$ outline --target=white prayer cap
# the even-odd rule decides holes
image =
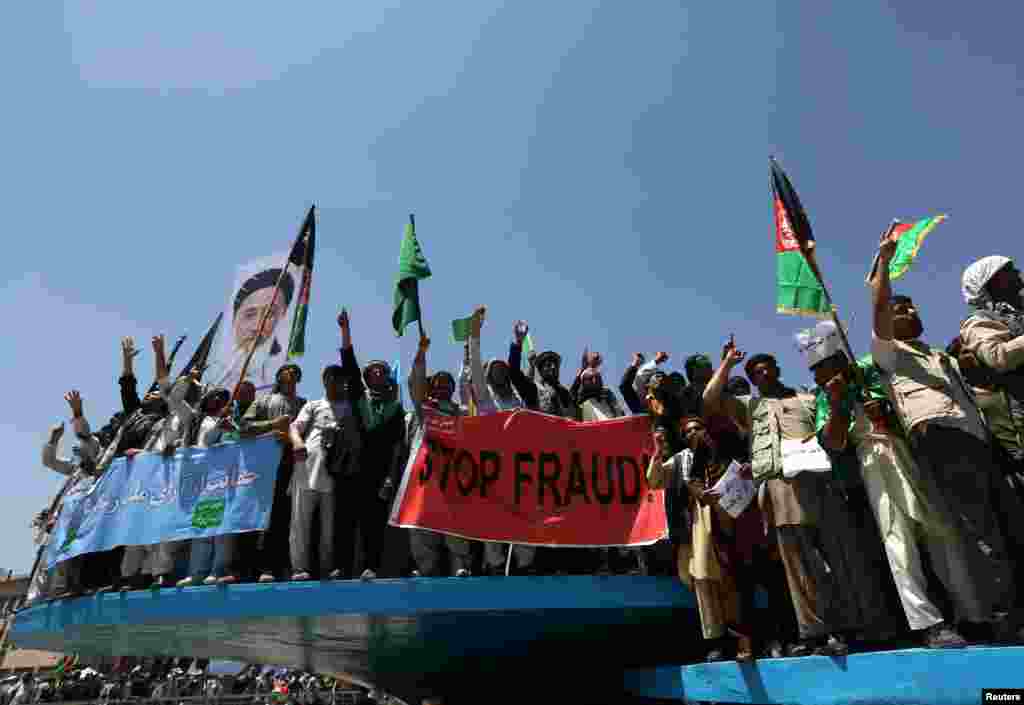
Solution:
[[[803,353],[807,360],[808,367],[812,368],[824,360],[839,352],[843,351],[842,339],[838,328],[835,322],[831,320],[825,320],[818,323],[815,327],[799,331],[795,336],[798,348]]]

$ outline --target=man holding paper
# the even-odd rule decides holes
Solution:
[[[768,524],[774,528],[799,629],[799,641],[789,652],[797,657],[808,654],[843,655],[849,650],[842,632],[860,630],[887,621],[879,573],[863,555],[872,549],[864,546],[824,452],[807,453],[805,442],[815,445],[815,398],[782,385],[775,357],[763,353],[749,359],[744,367],[748,378],[760,393],[751,403],[751,464],[761,509]],[[731,341],[723,365],[707,390],[713,392],[719,377],[723,385],[737,356]]]

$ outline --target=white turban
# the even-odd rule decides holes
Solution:
[[[966,268],[962,277],[962,293],[966,303],[970,305],[979,306],[983,304],[990,298],[984,287],[997,272],[1012,261],[1009,257],[993,255],[982,258]]]

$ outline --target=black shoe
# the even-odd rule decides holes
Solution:
[[[937,649],[944,648],[963,648],[967,646],[966,640],[954,629],[945,622],[940,622],[928,628],[924,631],[924,641],[927,648]]]
[[[849,648],[840,635],[836,634],[832,634],[827,637],[824,642],[814,650],[814,655],[835,656],[844,656],[848,654]]]
[[[992,634],[996,643],[1006,645],[1014,645],[1024,643],[1024,628],[1008,615],[1004,615],[991,623]]]
[[[763,652],[764,656],[770,658],[782,658],[785,652],[782,643],[777,640],[771,640],[766,646]]]
[[[706,656],[705,661],[709,663],[718,662],[726,660],[724,651],[720,648],[715,648],[710,651]]]
[[[812,647],[811,640],[807,639],[804,639],[790,645],[787,650],[788,657],[801,657],[810,655],[812,652]]]

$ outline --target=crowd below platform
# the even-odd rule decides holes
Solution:
[[[584,574],[672,573],[694,590],[709,660],[847,653],[912,637],[933,648],[956,648],[971,642],[1022,643],[1024,527],[1024,282],[1008,257],[985,257],[963,272],[964,320],[955,340],[939,349],[927,344],[915,301],[892,293],[888,267],[896,245],[883,237],[870,287],[874,323],[870,355],[850,360],[844,330],[827,320],[797,338],[818,387],[808,392],[786,386],[775,357],[765,352],[747,357],[731,337],[717,364],[706,354],[688,356],[681,371],[665,371],[668,354],[634,355],[615,394],[603,383],[600,354],[586,352],[568,388],[561,381],[562,356],[552,350],[522,358],[527,323],[516,321],[507,358],[483,361],[479,350],[486,309],[474,312],[460,374],[426,370],[430,340],[422,336],[408,380],[411,409],[403,406],[394,369],[384,361],[357,362],[348,312],[339,314],[340,360],[322,370],[323,397],[309,402],[296,393],[303,371],[292,363],[279,368],[273,390],[261,395],[246,381],[236,391],[201,385],[202,367],[172,381],[161,336],[153,339],[156,388],[140,397],[133,368],[134,342],[122,340],[121,410],[93,433],[78,390],[66,395],[78,444],[71,459],[57,454],[64,424],[53,428],[41,452],[44,466],[89,484],[117,457],[201,447],[274,433],[284,447],[267,531],[120,549],[66,560],[49,571],[46,595],[55,600],[100,591],[293,580],[489,575]],[[444,415],[487,414],[523,408],[587,423],[633,414],[648,414],[656,453],[646,474],[651,487],[664,488],[670,540],[650,548],[547,548],[478,542],[427,531],[390,529],[386,523],[413,441],[427,410]],[[757,489],[756,498],[738,517],[723,511],[712,488],[735,460]],[[816,438],[831,460],[831,472],[783,473],[784,443]],[[36,518],[41,537],[57,518],[46,510]],[[753,609],[758,586],[767,594],[770,610]],[[732,375],[742,363],[746,378]]]
[[[233,676],[214,676],[207,673],[202,659],[148,659],[148,665],[139,664],[127,669],[103,673],[91,667],[77,667],[60,672],[15,675],[0,681],[0,705],[24,705],[53,702],[93,702],[102,705],[118,702],[186,703],[191,702],[229,705],[286,705],[350,705],[379,701],[363,690],[332,678],[297,670],[252,665]]]

